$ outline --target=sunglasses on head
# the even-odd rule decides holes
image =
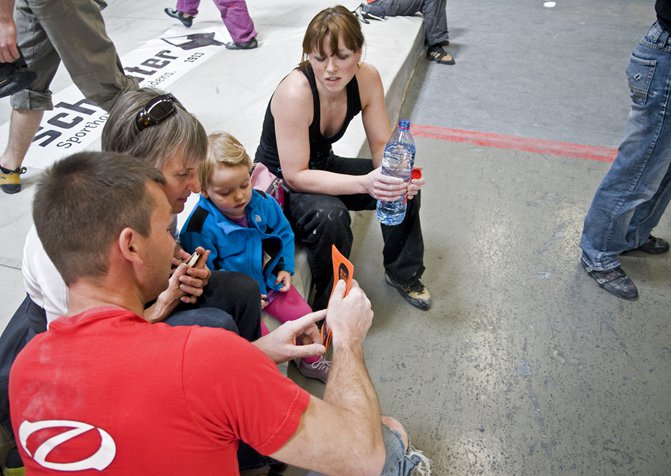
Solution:
[[[139,131],[141,131],[152,126],[158,125],[175,112],[177,104],[181,105],[177,99],[171,94],[166,94],[164,95],[160,95],[150,100],[138,113],[135,120],[136,125]]]

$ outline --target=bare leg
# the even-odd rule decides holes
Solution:
[[[13,110],[11,115],[10,124],[9,140],[6,148],[0,159],[0,165],[6,169],[13,170],[21,166],[35,134],[44,114],[44,110]]]

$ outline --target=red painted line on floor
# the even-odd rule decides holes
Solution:
[[[617,148],[594,146],[530,138],[501,134],[413,124],[411,131],[414,136],[456,142],[468,143],[482,146],[515,150],[542,154],[564,156],[609,163],[613,161],[617,153]]]

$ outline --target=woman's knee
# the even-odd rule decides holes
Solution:
[[[314,243],[324,238],[331,240],[336,243],[341,240],[336,239],[341,235],[350,235],[351,218],[347,207],[336,197],[325,197],[330,200],[321,200],[309,209],[303,209],[301,214],[297,215],[296,225],[303,236],[303,240],[309,243]]]

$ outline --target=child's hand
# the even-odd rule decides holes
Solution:
[[[264,309],[269,303],[267,295],[263,294],[261,294],[261,309]]]
[[[277,284],[283,283],[282,287],[278,290],[281,292],[286,292],[290,289],[291,283],[291,275],[288,271],[283,270],[279,272],[277,276],[276,283]]]

